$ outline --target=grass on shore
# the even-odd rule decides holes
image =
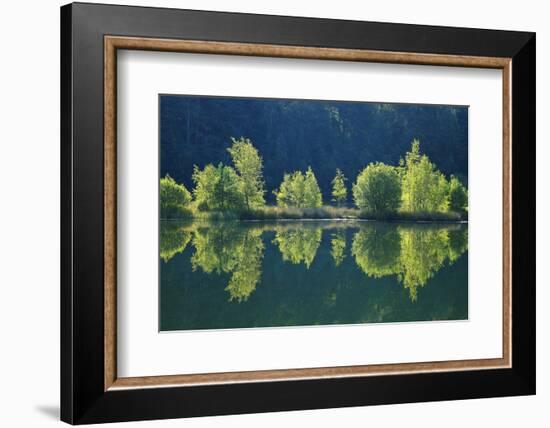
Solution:
[[[468,217],[467,212],[460,213],[455,211],[441,212],[410,212],[400,211],[393,213],[377,214],[379,213],[371,213],[362,211],[357,218],[364,219],[387,221],[433,221],[450,222],[467,221]]]
[[[324,206],[317,208],[306,208],[288,207],[268,206],[246,210],[238,211],[234,210],[228,211],[200,211],[196,207],[192,206],[182,210],[176,215],[170,217],[177,219],[190,219],[220,221],[225,220],[280,220],[287,219],[291,220],[310,219],[358,219],[388,221],[445,221],[449,222],[466,221],[468,218],[467,213],[461,213],[452,211],[446,212],[410,212],[378,213],[369,212],[353,208],[328,206]]]
[[[257,219],[261,220],[284,219],[333,219],[342,218],[346,219],[357,218],[358,210],[351,208],[327,206],[316,208],[279,207],[277,206],[267,206],[260,208],[254,209],[247,211],[242,214],[241,219],[250,220]]]

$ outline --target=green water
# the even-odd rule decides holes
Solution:
[[[468,319],[468,251],[467,224],[405,224],[351,221],[218,222],[213,223],[161,221],[160,242],[160,331],[369,323]]]

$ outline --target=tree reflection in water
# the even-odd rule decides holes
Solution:
[[[376,278],[397,273],[399,264],[400,250],[400,236],[397,228],[392,225],[381,224],[379,225],[365,225],[354,235],[352,245],[352,253],[359,268],[368,276]]]
[[[331,255],[333,260],[336,267],[340,266],[346,256],[345,254],[346,242],[346,238],[345,231],[338,231],[332,234],[331,245]]]
[[[177,254],[182,253],[186,248],[192,237],[192,233],[179,225],[178,223],[168,222],[161,222],[159,244],[160,254],[160,258],[166,263]]]
[[[396,275],[399,281],[408,290],[412,301],[416,301],[418,296],[418,288],[422,287],[444,266],[446,261],[452,265],[467,248],[467,228],[455,227],[419,226],[401,225],[397,226],[378,224],[380,225],[368,225],[357,232],[353,237],[352,252],[357,264],[363,272],[369,276],[377,278],[389,275]]]
[[[193,248],[191,263],[193,270],[199,269],[208,274],[231,274],[226,287],[230,301],[246,302],[261,280],[265,244],[270,242],[278,248],[283,260],[297,265],[302,264],[308,269],[312,266],[322,240],[323,231],[330,232],[330,254],[336,269],[341,266],[346,256],[346,229],[353,229],[351,253],[359,269],[369,277],[378,278],[395,275],[396,279],[407,290],[412,301],[417,301],[418,289],[424,286],[443,266],[453,264],[468,248],[467,227],[459,225],[423,225],[364,222],[297,222],[279,223],[261,222],[244,224],[239,222],[199,223],[161,222],[160,239],[160,257],[165,263],[184,251],[190,243]],[[267,233],[275,233],[272,241],[267,240]]]
[[[229,292],[230,301],[246,301],[255,288],[261,277],[261,264],[263,256],[264,245],[261,237],[262,231],[257,229],[245,229],[233,227],[207,227],[195,229],[192,244],[196,250],[191,259],[193,270],[200,268],[206,273],[231,273],[231,277],[225,290]]]
[[[316,228],[303,228],[291,229],[279,228],[276,233],[273,243],[277,245],[282,255],[283,261],[289,261],[294,264],[299,264],[303,262],[308,269],[314,260],[322,238],[322,229],[318,227]]]

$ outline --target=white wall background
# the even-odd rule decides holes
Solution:
[[[0,213],[0,282],[3,293],[0,302],[0,393],[0,425],[8,427],[40,427],[58,425],[59,389],[59,11],[60,0],[28,0],[24,2],[4,2],[0,7],[1,54],[0,84],[0,195],[2,202]],[[550,274],[544,268],[550,256],[545,240],[550,238],[549,223],[550,205],[544,184],[550,182],[550,169],[542,162],[550,157],[548,117],[550,110],[546,97],[550,96],[549,79],[550,28],[547,21],[550,15],[543,1],[535,0],[512,1],[504,0],[493,1],[465,0],[449,3],[434,0],[367,2],[352,0],[301,2],[294,0],[249,1],[245,0],[163,0],[119,1],[128,4],[349,19],[537,31],[537,179],[537,232],[537,283],[538,396],[324,410],[138,423],[142,426],[219,427],[342,426],[351,427],[377,426],[438,427],[498,426],[502,428],[521,426],[547,426],[550,418],[545,407],[550,404],[549,327],[550,318],[543,303],[549,299]]]

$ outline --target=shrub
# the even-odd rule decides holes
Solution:
[[[174,179],[167,174],[165,177],[160,179],[160,212],[161,218],[175,218],[184,217],[189,215],[189,211],[188,207],[192,199],[191,194],[182,184],[178,184]]]
[[[464,211],[467,209],[468,201],[468,194],[466,188],[462,184],[456,177],[452,176],[449,185],[449,209],[457,211]]]
[[[396,168],[382,163],[371,163],[359,174],[352,190],[355,204],[361,209],[374,213],[386,213],[395,212],[399,209],[401,201],[401,181],[400,176]]]

